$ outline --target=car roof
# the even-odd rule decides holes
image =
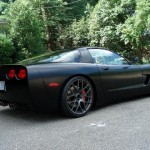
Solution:
[[[93,47],[88,46],[86,47],[80,47],[76,49],[80,50],[91,49],[98,49],[109,50],[103,47],[98,47],[94,46],[96,47],[92,46]]]

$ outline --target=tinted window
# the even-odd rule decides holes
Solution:
[[[41,62],[80,62],[80,58],[77,57],[77,52],[75,51],[69,51],[71,52],[66,52],[54,54],[49,56],[49,57],[45,59],[40,61]]]
[[[57,62],[71,63],[76,62],[82,62],[82,58],[80,52],[77,50],[69,51],[65,51],[61,50],[63,51],[57,51],[49,53],[46,53],[42,55],[31,58],[28,59],[20,62],[20,64],[26,65],[33,64],[42,63]]]
[[[94,60],[94,62],[98,64],[111,65],[123,65],[128,64],[128,61],[119,55],[117,55],[117,54],[107,50],[97,49],[89,49],[89,51],[91,55]]]

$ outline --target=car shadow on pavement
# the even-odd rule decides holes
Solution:
[[[17,120],[29,122],[33,123],[50,122],[54,122],[71,119],[77,119],[75,118],[67,117],[63,116],[60,112],[49,113],[47,112],[40,112],[31,110],[15,109],[11,109],[8,107],[1,107],[0,110],[0,121],[2,117],[3,118],[4,118],[12,120]],[[136,97],[124,100],[120,100],[115,102],[110,102],[97,107],[94,107],[90,112],[90,114],[93,114],[108,108],[111,107],[125,103],[131,102],[131,103],[135,101],[140,101],[144,99],[149,97],[149,94],[148,96],[144,96]]]
[[[62,120],[64,119],[60,113],[59,112],[51,113],[45,112],[47,113],[43,112],[39,112],[31,110],[15,109],[10,109],[9,107],[5,107],[1,109],[0,110],[0,118],[4,117],[7,118],[11,119],[15,119],[19,120],[18,119],[22,121],[23,120],[30,122],[46,122],[55,121]]]
[[[126,103],[130,103],[138,101],[141,101],[145,99],[146,98],[150,98],[150,95],[145,95],[141,96],[135,97],[124,99],[114,101],[108,102],[99,106],[95,107],[91,110],[96,111],[97,111],[101,109],[106,109],[104,108],[112,107],[118,105],[122,105]]]

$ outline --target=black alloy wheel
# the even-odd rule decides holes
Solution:
[[[79,77],[73,77],[73,78],[69,80],[64,89],[63,92],[61,104],[62,110],[65,115],[73,117],[79,117],[83,116],[91,109],[94,99],[94,95],[93,88],[91,84],[86,78],[78,76]]]

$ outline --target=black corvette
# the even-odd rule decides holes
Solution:
[[[79,48],[75,50],[55,53],[44,58],[40,58],[32,64],[24,66],[22,65],[0,65],[0,106],[21,107],[28,108],[45,111],[55,111],[60,110],[66,115],[75,117],[79,117],[85,115],[93,106],[97,106],[103,104],[107,102],[145,94],[150,93],[150,86],[149,82],[150,78],[150,65],[137,65],[133,64],[123,57],[111,51],[104,49],[96,47],[87,47],[83,48]]]

